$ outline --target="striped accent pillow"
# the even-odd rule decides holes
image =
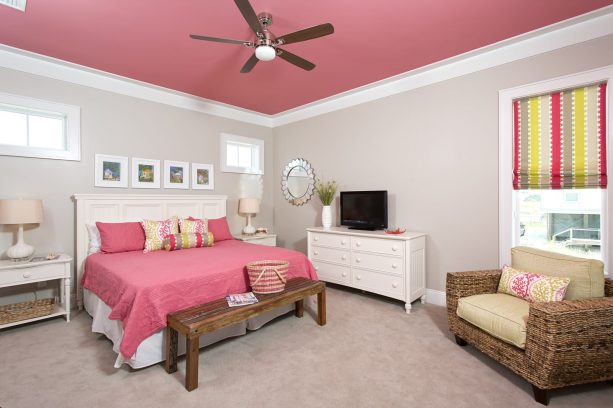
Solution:
[[[198,233],[182,233],[180,234],[174,234],[166,237],[163,242],[163,246],[166,251],[171,251],[183,249],[205,247],[213,246],[214,242],[212,233],[208,233],[205,235]]]

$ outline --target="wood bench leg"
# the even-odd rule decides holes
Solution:
[[[170,327],[167,327],[165,331],[165,353],[166,357],[165,366],[165,370],[169,373],[173,373],[177,371],[178,342],[178,332]]]
[[[304,299],[303,299],[295,302],[295,316],[299,318],[302,318],[304,313]]]
[[[326,292],[325,287],[324,287],[321,292],[317,294],[318,312],[317,319],[318,325],[322,326],[326,324]]]
[[[187,339],[186,362],[186,368],[185,387],[188,391],[192,391],[198,387],[198,369],[199,347],[199,339],[197,336],[192,338],[188,337]]]

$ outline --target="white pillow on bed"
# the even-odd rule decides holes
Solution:
[[[88,255],[95,253],[100,252],[101,242],[100,232],[95,224],[85,224],[88,232],[89,241],[88,239]]]

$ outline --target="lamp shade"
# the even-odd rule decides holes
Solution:
[[[0,224],[22,224],[41,223],[43,219],[43,213],[42,200],[38,199],[5,199],[0,201]]]
[[[257,214],[259,211],[259,200],[255,198],[241,198],[239,201],[239,213],[248,214]]]

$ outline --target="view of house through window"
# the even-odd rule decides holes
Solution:
[[[597,189],[566,189],[562,190],[516,190],[518,205],[517,211],[519,224],[519,244],[567,254],[571,255],[601,259],[601,249],[602,245],[601,226],[602,194],[607,190]]]

